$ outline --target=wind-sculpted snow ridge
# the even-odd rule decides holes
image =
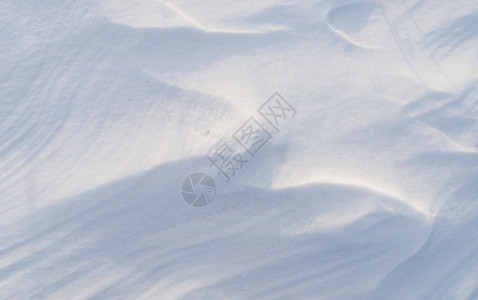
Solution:
[[[114,22],[138,28],[155,28],[188,27],[202,31],[212,33],[247,34],[256,34],[265,33],[269,31],[282,30],[286,27],[278,26],[272,26],[267,24],[251,27],[250,24],[243,22],[234,22],[234,18],[246,17],[257,12],[274,6],[276,1],[263,1],[254,3],[250,2],[246,5],[243,3],[225,3],[221,1],[209,1],[208,3],[160,0],[134,1],[122,2],[124,1],[105,1],[103,8],[109,19]]]
[[[6,1],[0,2],[0,272],[0,299],[476,299],[478,294],[476,224],[478,209],[478,55],[478,2],[469,0],[319,1],[203,1],[181,0],[127,1]],[[246,120],[253,120],[270,133],[270,139],[252,156],[243,148],[244,165],[227,180],[211,162],[212,153],[237,133]],[[203,172],[215,181],[211,201],[197,209],[182,199],[182,183],[195,172]],[[260,109],[272,95],[280,95],[295,111],[281,125],[268,123]]]
[[[29,227],[23,228],[17,223],[12,224],[10,234],[19,238],[5,241],[2,251],[2,298],[61,298],[74,295],[80,298],[130,298],[162,296],[168,298],[222,297],[232,295],[237,298],[313,297],[319,293],[329,297],[358,296],[370,291],[393,266],[414,252],[428,231],[426,219],[390,197],[359,187],[324,184],[311,184],[297,188],[277,190],[249,187],[245,190],[241,187],[222,194],[225,203],[213,202],[210,210],[190,210],[177,200],[177,194],[167,188],[181,178],[182,166],[198,163],[204,156],[190,161],[178,161],[161,165],[144,173],[117,181],[37,211],[37,217],[29,221]],[[354,273],[361,271],[366,281],[357,282]]]

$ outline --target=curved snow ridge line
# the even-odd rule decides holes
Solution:
[[[448,151],[453,152],[462,153],[467,153],[471,154],[478,155],[476,151],[473,149],[468,148],[459,144],[448,136],[447,134],[439,129],[419,120],[414,120],[418,123],[430,129],[430,130],[441,138],[445,144],[449,145],[454,148],[453,151],[451,151],[449,148]]]
[[[336,34],[342,38],[349,43],[360,48],[372,50],[384,50],[383,48],[375,46],[371,46],[359,43],[355,41],[351,38],[345,33],[336,28],[329,22],[327,22],[327,26]]]
[[[434,219],[435,214],[434,214],[426,207],[417,203],[408,201],[403,197],[398,194],[381,188],[370,183],[354,179],[341,177],[326,177],[318,179],[309,182],[305,182],[294,186],[287,186],[287,188],[303,186],[313,184],[326,184],[347,186],[362,189],[367,190],[379,195],[382,195],[390,199],[396,200],[395,204],[403,205],[423,218],[425,221],[430,222]]]
[[[366,28],[369,23],[367,15],[372,12],[377,7],[374,3],[367,1],[350,3],[334,7],[327,12],[327,18],[326,25],[336,34],[352,45],[366,49],[384,50],[383,47],[368,45],[355,41],[353,37],[353,33],[347,32],[351,23],[347,22],[344,22],[344,19],[349,20],[350,18],[361,19],[363,23],[360,27],[364,27],[357,30],[359,32]]]
[[[212,28],[204,25],[198,22],[185,13],[180,9],[173,5],[163,0],[157,0],[162,4],[173,11],[186,21],[188,22],[196,28],[204,32],[217,33],[243,34],[262,34],[267,33],[273,31],[285,30],[287,28],[280,27],[274,28],[270,30],[240,30],[224,29]]]
[[[171,4],[166,2],[162,0],[158,0],[160,3],[172,10],[181,17],[185,20],[190,23],[195,27],[201,30],[206,31],[207,31],[207,28],[190,17],[186,14],[182,12],[182,11]]]

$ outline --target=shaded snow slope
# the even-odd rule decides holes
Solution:
[[[478,294],[476,271],[476,239],[478,160],[478,4],[471,0],[317,1],[115,1],[7,1],[0,2],[0,297],[4,299],[269,299],[286,298],[309,299],[475,299]],[[268,127],[274,137],[228,183],[209,165],[208,154],[231,136],[251,116],[259,119],[258,108],[277,90],[298,112],[276,131]],[[190,173],[203,170],[213,176],[218,189],[214,201],[203,208],[191,208],[180,196],[181,183]]]

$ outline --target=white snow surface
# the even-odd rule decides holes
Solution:
[[[187,0],[136,0],[64,1],[2,0],[0,10],[0,299],[478,299],[478,2],[474,0],[380,0],[372,1],[328,0],[199,1]],[[273,137],[227,183],[207,158],[251,116],[261,121],[258,109],[277,90],[298,112],[282,124],[279,131],[266,127]],[[181,184],[189,174],[200,171],[210,174],[218,187],[213,202],[201,208],[190,207],[181,197]]]

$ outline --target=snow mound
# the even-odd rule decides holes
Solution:
[[[472,0],[326,1],[193,1],[189,0],[127,1],[6,1],[0,3],[0,234],[0,299],[290,299],[474,299],[478,296],[476,224],[478,188],[478,74],[478,4]],[[214,199],[207,205],[196,209],[181,198],[182,182],[195,172],[207,173],[215,182]],[[234,143],[247,161],[228,181],[208,159],[225,142]],[[272,137],[252,156],[233,137],[251,117]],[[258,110],[277,91],[297,112],[274,126]]]

